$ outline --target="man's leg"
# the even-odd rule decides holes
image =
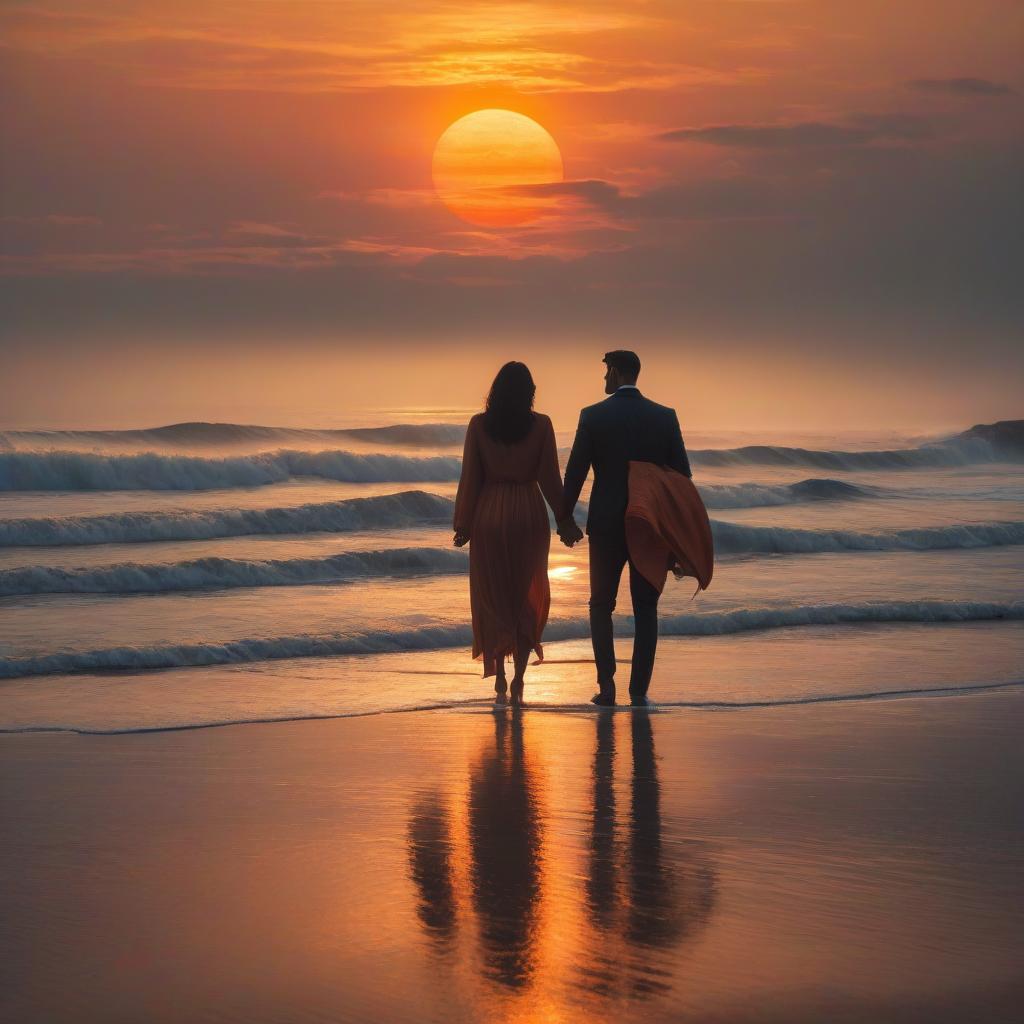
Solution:
[[[658,623],[657,606],[660,595],[656,588],[630,563],[630,588],[635,624],[635,632],[629,691],[632,697],[645,697],[649,687],[654,665],[658,634]]]
[[[591,535],[588,542],[589,550],[591,594],[590,605],[590,626],[599,686],[602,692],[614,694],[616,662],[614,650],[612,615],[616,605],[616,598],[622,571],[627,559],[627,554],[624,536]]]

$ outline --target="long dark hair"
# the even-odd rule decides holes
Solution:
[[[523,362],[511,361],[502,366],[494,380],[487,397],[484,416],[484,428],[492,439],[506,443],[513,443],[523,440],[531,430],[534,418],[532,411],[536,387],[528,367]]]

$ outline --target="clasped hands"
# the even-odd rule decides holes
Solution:
[[[558,523],[557,528],[558,535],[563,544],[570,548],[583,539],[584,534],[571,516]],[[470,536],[467,532],[456,530],[454,534],[453,545],[458,548],[465,546],[470,541]]]
[[[584,534],[571,515],[557,523],[557,531],[560,539],[565,546],[570,548],[583,539]]]

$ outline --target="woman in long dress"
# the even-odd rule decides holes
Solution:
[[[544,498],[557,518],[561,513],[563,491],[551,418],[532,410],[536,387],[528,368],[521,362],[509,362],[502,367],[491,386],[484,412],[473,416],[468,426],[454,518],[455,546],[470,542],[470,591],[473,632],[473,658],[483,658],[484,678],[495,676],[496,702],[521,705],[526,668],[531,650],[543,659],[541,641],[551,604],[547,568],[551,531]],[[512,656],[515,671],[509,688],[505,673],[505,658]]]

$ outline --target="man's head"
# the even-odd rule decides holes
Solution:
[[[606,394],[612,394],[620,387],[627,384],[635,385],[641,368],[641,364],[639,358],[634,352],[626,350],[616,350],[605,354],[602,361],[606,364],[605,383],[605,390]]]

